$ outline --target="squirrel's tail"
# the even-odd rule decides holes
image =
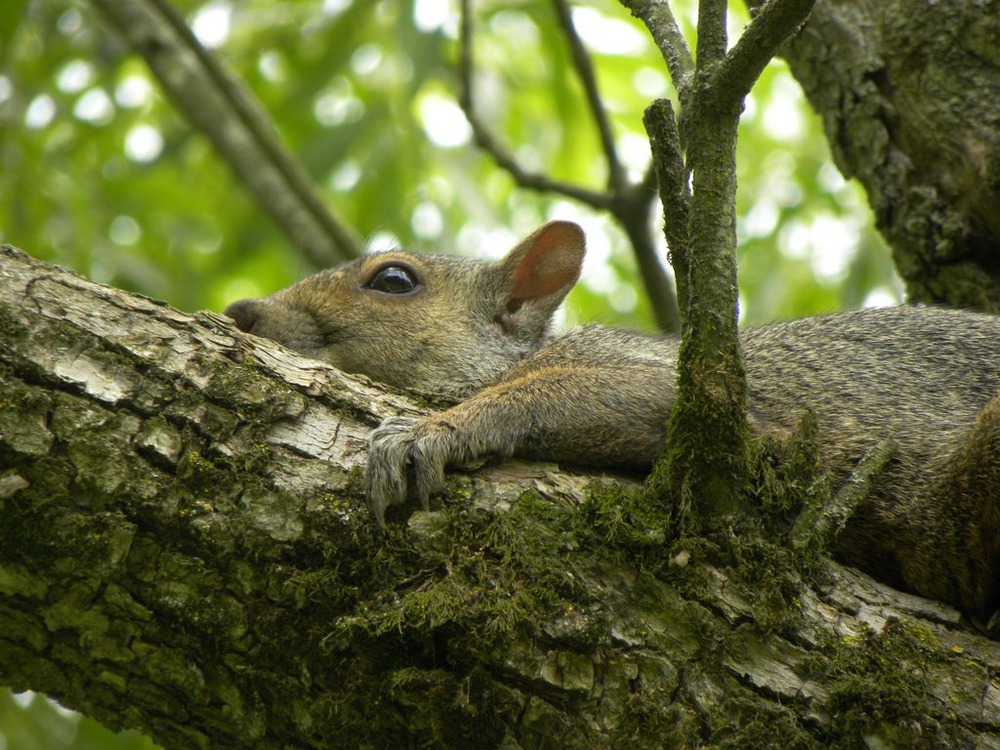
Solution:
[[[936,579],[928,591],[926,580],[922,589],[928,595],[940,588],[940,598],[957,602],[965,612],[987,620],[1000,602],[1000,395],[993,398],[979,414],[966,439],[949,460],[944,473],[926,495],[926,502],[941,510],[935,528],[926,529],[927,535],[936,541],[934,553],[938,563],[928,566],[939,570],[921,570],[924,575],[933,575]],[[948,497],[952,502],[941,502]]]

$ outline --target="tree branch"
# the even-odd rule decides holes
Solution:
[[[624,170],[619,160],[610,122],[599,93],[596,77],[590,57],[575,30],[567,0],[552,0],[558,22],[569,47],[574,66],[582,84],[590,111],[599,134],[608,169],[608,178],[609,190],[614,194],[626,188],[627,182]]]
[[[674,285],[663,267],[658,244],[650,231],[650,201],[657,195],[655,185],[650,187],[645,179],[643,183],[633,186],[626,201],[613,212],[628,237],[632,246],[640,274],[658,329],[665,333],[677,333],[680,329],[680,317]]]
[[[671,102],[662,98],[653,102],[645,111],[643,121],[652,147],[653,165],[659,186],[659,194],[663,210],[664,231],[670,251],[670,261],[675,273],[678,304],[681,316],[685,315],[689,290],[690,212],[691,196],[688,180],[689,174],[684,161],[676,120]]]
[[[1000,705],[990,676],[1000,670],[1000,646],[965,630],[953,608],[901,593],[832,564],[818,592],[799,579],[791,563],[768,570],[768,558],[751,549],[748,569],[717,567],[692,539],[668,548],[655,513],[636,504],[628,483],[527,463],[487,464],[452,476],[443,508],[392,520],[388,536],[376,533],[357,489],[368,429],[385,415],[423,412],[408,400],[235,329],[218,315],[189,315],[143,297],[100,286],[3,246],[0,259],[0,680],[5,686],[43,691],[111,726],[141,729],[167,750],[195,747],[234,748],[481,747],[546,745],[557,725],[561,748],[661,748],[665,730],[692,746],[749,746],[754,736],[807,746],[895,740],[990,746],[1000,738]],[[868,683],[897,710],[889,726],[860,687]],[[717,720],[735,705],[756,721],[737,725]],[[905,674],[904,686],[882,679],[885,667]]]
[[[699,0],[697,26],[696,61],[696,68],[699,73],[706,73],[714,68],[716,64],[724,59],[727,47],[727,4],[726,0]]]
[[[327,210],[312,180],[281,143],[261,105],[195,38],[185,22],[167,0],[91,0],[94,5],[145,60],[168,96],[193,126],[207,136],[260,206],[314,265],[324,267],[362,254],[362,243],[351,229],[343,225]]]
[[[625,187],[622,192],[612,196],[611,213],[628,237],[634,253],[640,276],[657,327],[662,333],[675,334],[680,331],[680,317],[674,284],[663,266],[658,243],[654,239],[650,225],[651,204],[657,194],[652,167],[640,183]]]
[[[476,144],[489,154],[501,169],[509,173],[519,186],[536,191],[557,193],[571,198],[598,210],[606,210],[611,206],[610,194],[599,193],[565,182],[554,180],[542,174],[529,172],[522,168],[513,155],[507,151],[482,120],[476,111],[473,92],[473,81],[474,61],[472,45],[472,27],[470,0],[461,0],[459,70],[460,89],[458,102],[472,129]]]
[[[629,9],[633,16],[643,21],[661,52],[674,86],[682,103],[687,101],[694,71],[694,61],[689,47],[672,13],[667,0],[621,0],[622,4]]]
[[[740,102],[748,94],[765,67],[776,54],[783,43],[805,23],[816,0],[771,0],[761,6],[749,25],[725,58],[714,75],[712,90],[717,101]]]
[[[844,485],[831,497],[823,503],[821,492],[803,511],[795,521],[789,535],[791,544],[798,549],[813,547],[828,548],[853,516],[861,503],[869,497],[876,480],[896,454],[897,444],[892,438],[881,441],[864,455]]]

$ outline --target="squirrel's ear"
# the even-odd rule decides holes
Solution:
[[[534,302],[549,315],[555,310],[579,278],[585,252],[585,237],[582,229],[576,223],[565,221],[554,221],[544,225],[527,237],[506,255],[498,264],[505,278],[507,290],[506,313],[515,313],[527,302]]]

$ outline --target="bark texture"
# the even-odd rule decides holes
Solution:
[[[670,542],[659,535],[654,509],[636,506],[627,481],[576,474],[539,464],[480,465],[455,474],[442,509],[395,519],[387,536],[376,532],[358,491],[367,430],[385,415],[423,413],[412,401],[239,332],[215,314],[185,314],[149,299],[97,285],[6,247],[0,250],[0,684],[43,691],[109,725],[142,729],[166,748],[628,747],[858,747],[865,742],[912,747],[1000,747],[1000,646],[964,628],[953,609],[896,592],[837,565],[813,571],[805,584],[780,548],[735,543],[723,557],[696,540]]]
[[[1000,312],[1000,43],[1000,1],[944,0],[937,2],[854,0],[820,0],[802,31],[783,52],[813,107],[820,113],[837,164],[846,177],[856,177],[866,189],[879,228],[893,249],[896,264],[911,299]]]

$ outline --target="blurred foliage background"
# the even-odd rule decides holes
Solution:
[[[331,210],[376,249],[394,246],[477,255],[499,255],[547,218],[573,218],[586,226],[590,247],[584,279],[569,300],[567,323],[592,320],[647,329],[653,327],[629,245],[607,217],[563,197],[524,190],[472,143],[470,128],[457,104],[457,3],[449,0],[208,0],[174,0],[200,40],[245,82],[266,107],[281,137],[314,178]],[[0,240],[105,283],[151,295],[185,310],[220,309],[235,299],[269,293],[315,270],[254,203],[208,141],[177,114],[145,67],[91,5],[81,0],[3,0],[0,9]],[[740,138],[738,198],[742,320],[754,324],[857,306],[898,302],[901,292],[887,251],[872,228],[864,195],[833,166],[822,130],[783,63],[771,64],[747,101]],[[480,113],[523,165],[564,181],[601,191],[607,177],[599,141],[552,7],[546,0],[482,0],[475,4],[476,99]],[[634,179],[645,173],[650,155],[640,116],[651,98],[672,95],[664,66],[644,28],[613,0],[581,0],[572,4],[572,20],[591,55],[622,160]],[[0,750],[152,747],[138,735],[114,735],[38,697],[0,693]],[[670,5],[692,38],[694,1],[676,0]],[[747,20],[733,14],[731,39]],[[661,221],[658,207],[649,215],[652,228]]]

